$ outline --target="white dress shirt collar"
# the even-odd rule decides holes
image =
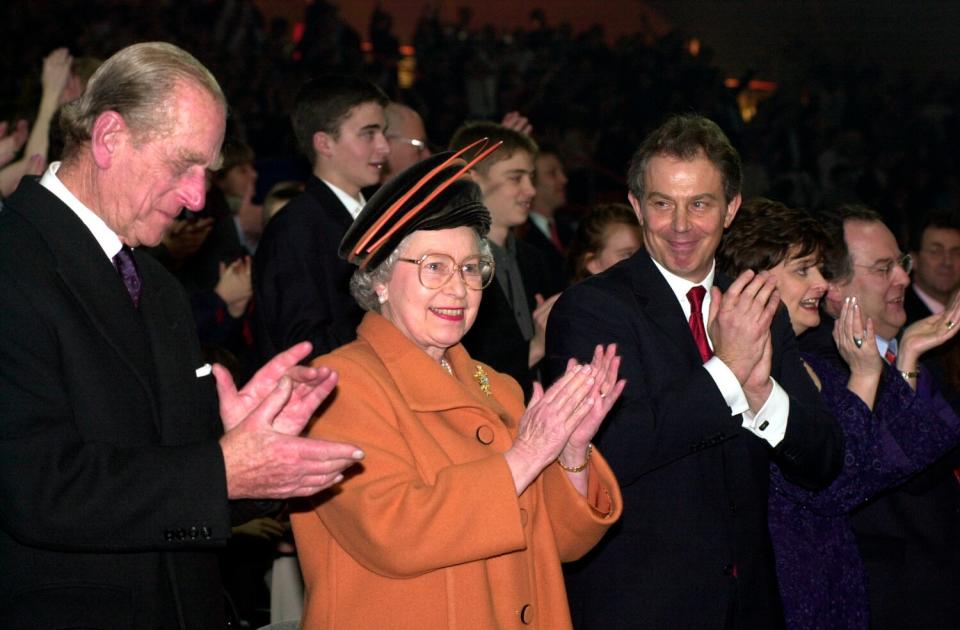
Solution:
[[[365,204],[365,200],[362,192],[359,192],[357,197],[355,198],[327,180],[321,180],[328,186],[351,215],[354,220],[356,219]]]
[[[41,178],[39,183],[69,207],[84,224],[95,238],[107,257],[110,261],[122,249],[122,243],[116,233],[111,230],[101,218],[79,200],[73,193],[69,191],[56,174],[60,166],[61,162],[53,162]]]
[[[706,316],[709,311],[709,307],[711,299],[710,289],[712,288],[715,274],[715,261],[711,264],[711,269],[702,282],[696,283],[685,279],[670,272],[657,261],[651,257],[651,260],[667,282],[683,310],[685,318],[689,319],[691,308],[687,298],[687,294],[691,288],[698,285],[702,286],[707,290],[702,305],[702,313],[706,322]]]

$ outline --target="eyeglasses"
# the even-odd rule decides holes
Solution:
[[[879,263],[872,265],[862,265],[854,264],[853,266],[867,269],[869,273],[889,279],[894,267],[898,266],[903,269],[906,274],[910,274],[913,268],[913,257],[909,254],[904,254],[900,259],[890,260],[884,263]]]
[[[412,145],[419,153],[422,153],[427,147],[426,143],[420,139],[410,138],[387,134],[386,136],[388,140],[392,140],[401,142]]]
[[[438,289],[445,285],[453,275],[454,269],[458,271],[462,280],[467,287],[474,290],[481,290],[489,285],[494,275],[495,264],[492,259],[480,255],[470,256],[457,264],[452,257],[445,254],[433,253],[423,254],[419,259],[399,258],[399,261],[411,263],[418,265],[418,274],[420,282],[427,289]]]

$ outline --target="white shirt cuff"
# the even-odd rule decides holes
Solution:
[[[771,377],[771,382],[773,386],[771,393],[759,411],[755,415],[748,409],[743,412],[742,426],[749,431],[768,442],[772,447],[776,447],[784,438],[786,431],[789,412],[789,397],[783,388]]]
[[[738,380],[728,366],[715,355],[702,365],[714,381],[727,404],[731,410],[731,417],[749,411],[749,404]]]

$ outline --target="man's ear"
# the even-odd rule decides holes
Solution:
[[[641,205],[640,201],[636,198],[632,192],[628,192],[628,200],[641,226],[643,226],[643,217],[641,209]]]
[[[824,302],[825,310],[831,315],[838,318],[843,302],[843,293],[841,289],[841,286],[834,282],[829,282],[828,285],[826,294],[824,296]]]
[[[600,265],[596,253],[590,252],[585,255],[584,260],[584,266],[590,273],[594,275],[601,272]]]
[[[90,146],[95,163],[99,169],[109,169],[117,152],[122,144],[129,141],[129,130],[122,116],[117,112],[111,110],[102,113],[95,119],[91,132]]]
[[[738,193],[728,205],[724,219],[724,229],[728,228],[737,214],[742,202],[742,196]]]
[[[316,131],[312,137],[312,143],[315,153],[319,156],[329,157],[332,153],[332,148],[333,138],[325,132],[321,131]]]

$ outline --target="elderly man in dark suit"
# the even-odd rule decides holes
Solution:
[[[342,479],[340,472],[363,455],[353,445],[315,442],[296,436],[337,381],[329,370],[295,367],[310,350],[305,343],[272,359],[239,393],[223,367],[203,365],[188,304],[177,282],[150,257],[131,248],[157,244],[183,207],[197,211],[203,204],[205,171],[218,160],[227,104],[213,76],[189,54],[169,44],[147,43],[128,47],[107,60],[91,79],[86,94],[62,112],[67,139],[63,163],[55,162],[39,181],[26,178],[0,215],[0,605],[0,628],[223,628],[223,608],[215,549],[230,535],[231,499],[273,499],[310,495]]]
[[[385,133],[387,97],[378,87],[360,77],[332,75],[309,81],[299,90],[291,119],[300,149],[310,160],[313,172],[304,193],[289,203],[270,220],[259,243],[253,269],[255,338],[261,357],[267,358],[288,345],[306,340],[313,344],[313,356],[328,353],[355,338],[362,311],[348,292],[354,267],[338,257],[339,243],[365,203],[361,189],[378,183],[390,149]]]
[[[629,174],[631,203],[642,226],[645,249],[619,264],[568,289],[553,308],[547,329],[547,363],[551,377],[561,373],[567,357],[586,357],[595,343],[616,343],[623,358],[621,369],[628,386],[597,438],[620,482],[624,499],[624,518],[588,557],[571,567],[567,575],[574,625],[579,628],[776,628],[783,625],[766,518],[769,463],[774,460],[789,478],[811,489],[826,485],[839,469],[842,437],[801,364],[794,336],[770,276],[747,271],[733,282],[714,272],[714,255],[723,231],[739,209],[741,172],[738,155],[715,123],[698,116],[672,117],[648,137],[634,155]]]

